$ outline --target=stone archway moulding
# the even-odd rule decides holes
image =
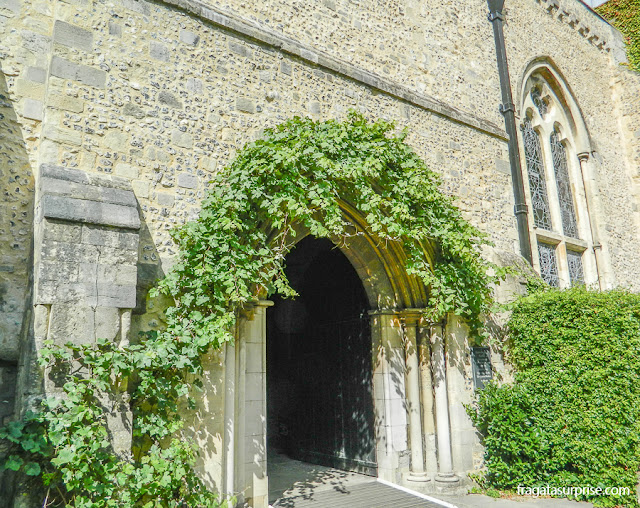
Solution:
[[[333,239],[355,268],[363,284],[372,309],[370,313],[372,341],[373,387],[376,448],[379,478],[427,492],[459,486],[459,478],[454,473],[452,461],[447,387],[445,330],[441,324],[425,327],[422,317],[427,296],[426,288],[406,273],[401,249],[394,245],[382,245],[365,232],[364,220],[352,206],[342,202],[343,215],[354,226],[356,233],[346,239]],[[267,310],[273,303],[264,299],[256,302],[239,318],[235,343],[225,345],[224,406],[225,416],[223,490],[228,495],[238,495],[255,508],[267,508],[269,488],[267,454],[266,350]],[[436,428],[437,440],[427,438],[427,430]],[[295,240],[299,241],[309,233],[300,231]],[[424,254],[433,256],[433,251]]]

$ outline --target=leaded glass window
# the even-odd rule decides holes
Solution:
[[[582,254],[583,253],[571,250],[567,250],[567,258],[570,280],[572,286],[580,285],[584,285],[584,277],[582,259]]]
[[[559,282],[556,253],[555,246],[550,244],[539,242],[538,245],[538,249],[540,265],[541,276],[544,281],[551,286],[558,287]]]
[[[561,219],[564,235],[574,238],[579,238],[576,220],[573,197],[570,184],[567,162],[566,150],[564,146],[561,142],[557,131],[554,131],[550,137],[551,151],[556,181],[559,204],[561,212]]]
[[[547,104],[542,97],[541,94],[540,88],[534,87],[531,91],[531,97],[532,101],[538,110],[538,111],[543,118],[547,114],[548,108]]]
[[[533,128],[529,119],[527,118],[522,126],[522,132],[524,141],[525,153],[532,204],[534,223],[536,227],[547,230],[551,230],[552,226],[547,191],[540,139],[537,133]]]

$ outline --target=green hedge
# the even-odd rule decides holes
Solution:
[[[509,324],[509,357],[516,371],[514,384],[491,385],[478,394],[477,404],[468,411],[484,439],[487,474],[485,479],[488,487],[515,491],[519,485],[526,487],[629,487],[632,495],[610,496],[579,495],[570,497],[589,500],[600,506],[636,506],[635,491],[640,458],[640,295],[620,291],[598,292],[576,288],[564,291],[552,290],[537,292],[516,302]]]
[[[609,21],[615,27],[622,32],[628,45],[627,51],[630,67],[635,70],[640,72],[640,0],[610,0],[597,8],[596,12]]]

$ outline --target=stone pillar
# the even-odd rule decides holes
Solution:
[[[224,361],[225,371],[225,397],[224,414],[225,424],[224,428],[225,433],[224,437],[225,449],[224,482],[223,493],[228,497],[234,496],[236,492],[235,477],[235,410],[236,388],[236,344],[239,339],[239,334],[237,331],[236,336],[236,343],[227,343],[225,346],[225,357]]]
[[[421,488],[421,484],[430,481],[425,471],[423,438],[423,431],[421,413],[420,378],[420,373],[418,347],[418,325],[422,315],[420,309],[406,309],[400,312],[400,317],[403,326],[406,368],[405,375],[406,397],[409,420],[409,432],[411,459],[410,466],[410,472],[406,479],[407,483],[411,484],[415,483],[417,488]]]
[[[371,317],[374,406],[376,431],[376,440],[378,475],[380,479],[396,483],[400,480],[398,471],[408,467],[406,394],[405,389],[405,372],[406,368],[402,328],[396,312],[392,310],[378,310],[369,312]]]
[[[418,341],[420,368],[420,378],[422,410],[423,435],[425,451],[425,469],[431,479],[437,473],[438,467],[436,449],[437,444],[436,437],[432,372],[430,338],[429,330],[424,324],[419,327]]]
[[[587,212],[591,233],[593,253],[594,253],[598,284],[600,290],[605,290],[611,288],[613,284],[612,277],[610,273],[610,267],[601,243],[598,221],[598,217],[602,216],[601,208],[599,200],[597,182],[595,182],[593,163],[588,152],[583,152],[577,155],[579,157],[581,173],[587,206]]]
[[[266,364],[266,309],[274,303],[266,300],[261,300],[253,305],[240,318],[238,333],[235,347],[226,350],[231,354],[227,361],[235,360],[235,381],[230,379],[231,371],[226,374],[228,394],[234,397],[233,411],[225,404],[226,418],[232,428],[227,433],[227,491],[231,488],[230,484],[235,483],[234,491],[242,496],[240,501],[244,501],[254,508],[268,508],[267,443]],[[233,459],[229,458],[233,449]]]
[[[436,484],[447,489],[451,484],[458,484],[459,478],[454,474],[452,460],[448,401],[446,373],[445,340],[443,324],[435,324],[432,328],[431,340],[432,348],[432,369],[434,381],[435,397],[437,443],[438,461],[438,473],[435,478]]]
[[[40,168],[36,199],[34,258],[34,333],[29,347],[25,347],[23,367],[28,380],[23,387],[21,406],[33,407],[44,393],[49,396],[62,393],[64,380],[39,371],[35,361],[45,339],[60,345],[70,342],[78,344],[92,344],[97,339],[107,339],[124,346],[128,344],[132,310],[136,305],[137,264],[140,222],[136,199],[129,182],[125,179],[44,164]],[[132,418],[125,383],[116,392],[102,395],[108,429],[114,451],[124,457],[130,455]]]

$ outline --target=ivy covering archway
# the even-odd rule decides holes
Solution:
[[[213,506],[218,502],[191,471],[196,453],[180,436],[180,408],[202,372],[202,355],[232,339],[237,311],[265,294],[277,292],[285,296],[295,296],[283,271],[284,259],[300,227],[319,238],[346,239],[355,232],[343,212],[346,203],[363,215],[365,232],[383,245],[393,243],[401,248],[408,275],[422,282],[428,293],[428,317],[435,320],[452,311],[464,317],[476,331],[491,303],[489,266],[479,254],[486,237],[463,219],[452,198],[440,192],[440,180],[404,141],[406,133],[396,135],[393,124],[385,121],[367,122],[363,116],[352,111],[345,121],[332,120],[321,122],[296,118],[266,132],[262,139],[244,146],[234,161],[215,175],[198,218],[173,232],[180,251],[177,263],[155,292],[171,297],[175,303],[167,311],[167,330],[149,333],[137,343],[121,348],[105,340],[94,345],[58,347],[51,343],[40,352],[42,366],[60,365],[77,374],[79,364],[88,375],[72,374],[64,386],[67,398],[46,398],[40,412],[29,414],[0,431],[11,447],[6,467],[43,480],[49,505],[93,508],[111,506]],[[134,452],[132,458],[117,457],[110,449],[104,405],[104,393],[118,393],[130,377],[135,375],[135,386],[131,391],[131,403],[134,414]]]
[[[256,299],[260,294],[276,292],[294,297],[283,270],[283,262],[299,224],[315,237],[347,238],[353,226],[344,216],[342,203],[347,203],[362,214],[368,234],[378,239],[381,244],[397,243],[405,254],[407,273],[419,279],[429,291],[429,318],[436,320],[451,311],[461,315],[477,328],[491,301],[490,277],[487,273],[488,264],[481,258],[480,249],[487,237],[464,219],[451,198],[440,191],[440,180],[404,141],[406,134],[394,134],[394,124],[380,120],[371,124],[359,113],[350,112],[346,121],[331,120],[320,122],[297,117],[265,133],[262,139],[245,146],[233,162],[215,175],[198,219],[177,230],[174,237],[180,247],[180,261],[160,286],[160,291],[174,298],[177,305],[171,310],[170,327],[178,336],[206,338],[215,347],[230,339],[229,324],[236,308]],[[425,252],[434,249],[435,255],[430,262]]]

